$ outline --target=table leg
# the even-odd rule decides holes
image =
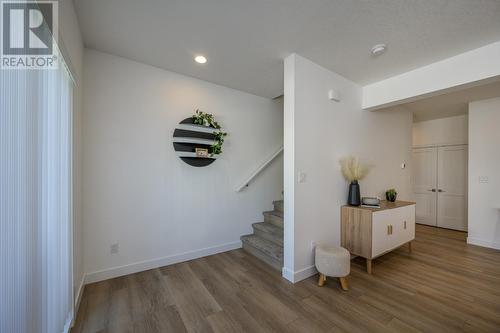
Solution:
[[[347,277],[340,277],[339,280],[340,280],[341,288],[345,291],[346,291],[350,288],[348,288],[348,284]]]
[[[318,282],[318,286],[322,287],[322,285],[323,287],[326,281],[326,276],[324,274],[320,273],[319,276]]]

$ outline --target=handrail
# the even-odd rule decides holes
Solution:
[[[268,158],[253,172],[251,174],[247,179],[238,186],[235,189],[236,193],[241,191],[248,186],[251,181],[264,169],[279,155],[283,152],[283,145],[282,145]]]

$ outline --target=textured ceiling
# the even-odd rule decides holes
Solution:
[[[271,98],[283,93],[283,57],[295,52],[360,84],[370,83],[500,40],[500,1],[495,0],[286,0],[105,0],[74,0],[86,47],[91,48],[262,96]],[[370,57],[370,48],[381,41],[388,45],[387,53],[377,58]],[[198,53],[206,55],[209,62],[204,66],[193,63],[193,56]]]

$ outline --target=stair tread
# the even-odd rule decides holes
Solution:
[[[282,226],[278,226],[272,223],[268,222],[261,222],[257,223],[253,223],[252,226],[254,231],[254,235],[261,237],[278,245],[283,247],[284,239],[284,231]]]
[[[283,228],[277,226],[271,223],[267,222],[260,222],[256,223],[253,223],[252,226],[256,229],[258,229],[264,232],[275,234],[279,234],[279,235],[283,236]]]
[[[246,243],[259,250],[269,256],[281,262],[283,261],[283,247],[265,239],[253,234],[249,235],[245,235],[241,237],[241,241]]]
[[[278,210],[274,210],[270,211],[266,211],[262,213],[265,215],[273,215],[278,217],[283,218],[283,212],[277,211]]]

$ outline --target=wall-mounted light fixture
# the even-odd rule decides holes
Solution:
[[[373,46],[371,50],[372,55],[376,57],[382,54],[386,51],[387,47],[385,44],[378,44],[374,46]]]
[[[331,100],[338,102],[340,102],[340,95],[338,91],[332,89],[328,91],[328,98]]]

